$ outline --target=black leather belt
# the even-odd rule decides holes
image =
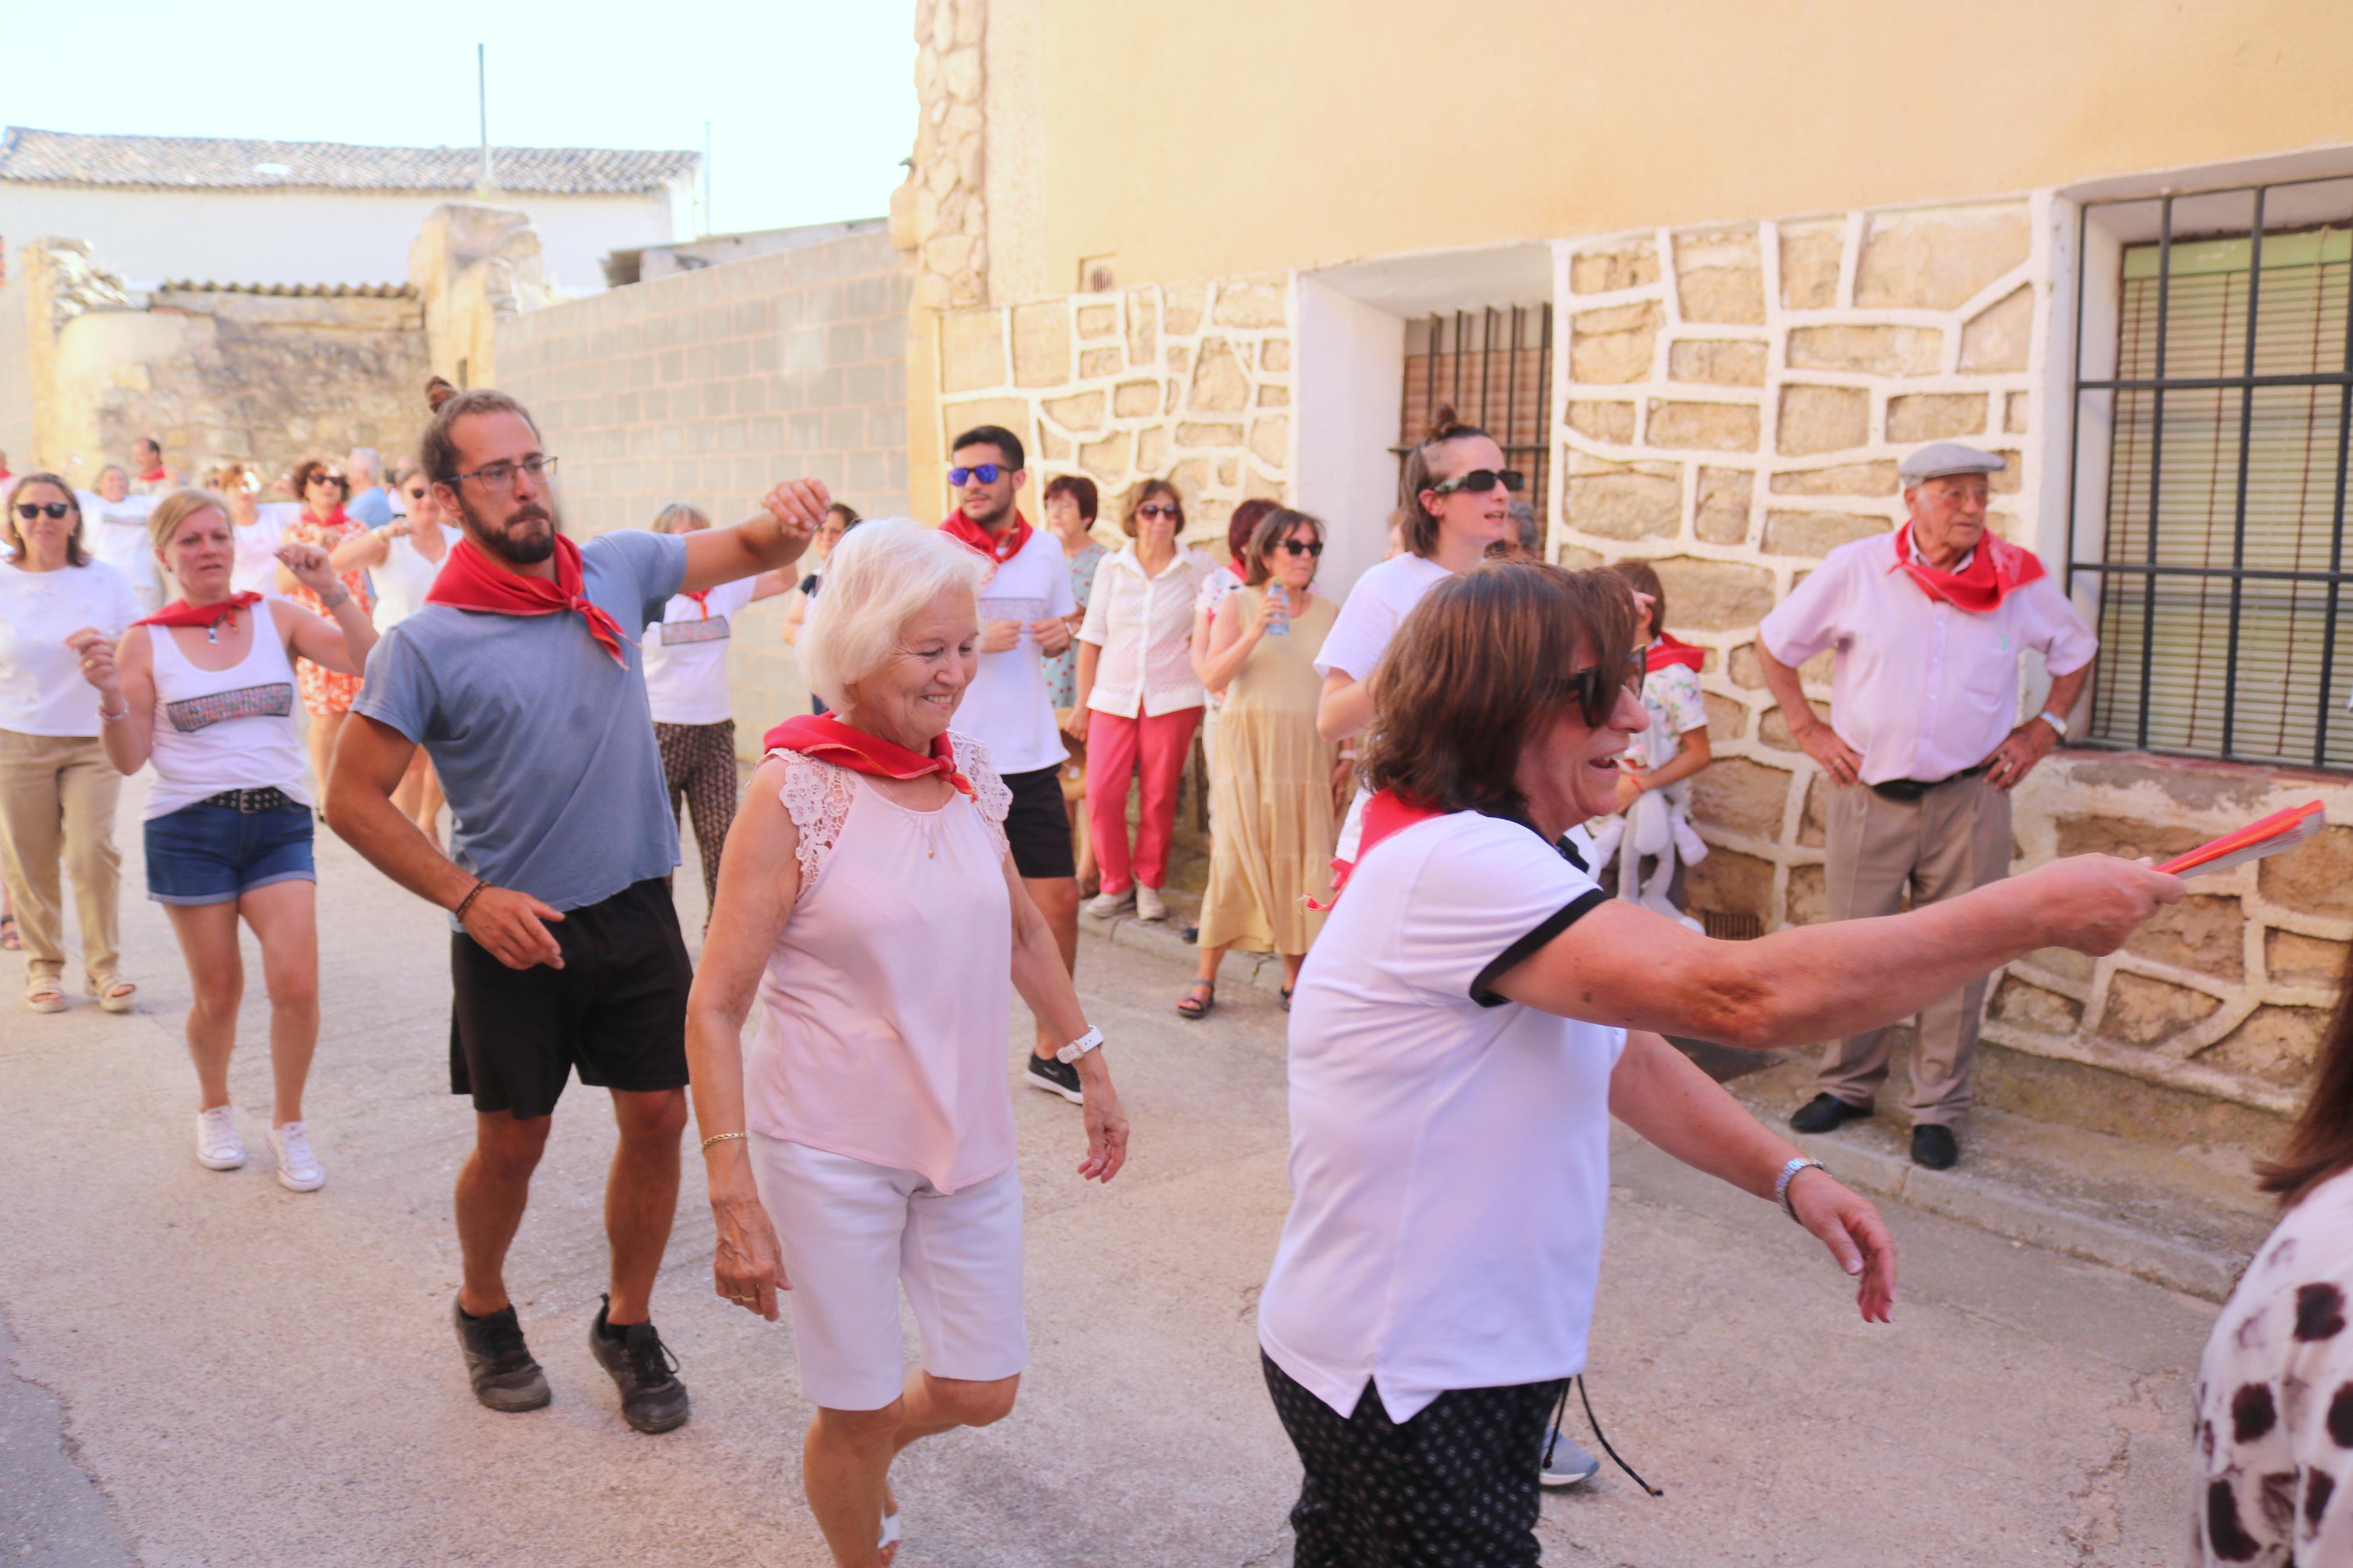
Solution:
[[[1943,785],[1976,776],[1986,772],[1987,764],[1982,763],[1936,780],[1926,781],[1907,779],[1898,779],[1872,784],[1867,786],[1884,798],[1900,802],[1916,802],[1927,793]]]
[[[227,807],[247,815],[264,813],[288,807],[296,807],[301,805],[278,787],[224,791],[204,799],[196,804]]]

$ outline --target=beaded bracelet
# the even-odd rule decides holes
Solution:
[[[461,924],[470,905],[488,885],[485,880],[479,879],[475,885],[455,908],[453,911],[454,916]]]

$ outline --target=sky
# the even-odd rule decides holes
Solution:
[[[216,8],[147,0],[105,0],[99,31],[81,5],[0,0],[0,58],[14,63],[0,83],[0,123],[85,133],[220,136],[401,145],[477,144],[476,43],[487,46],[491,141],[495,144],[701,150],[711,121],[712,233],[883,216],[914,131],[913,0],[672,0],[666,3],[408,0],[380,6],[251,0]]]

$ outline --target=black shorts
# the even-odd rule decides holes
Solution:
[[[476,1111],[529,1119],[551,1114],[575,1068],[583,1085],[630,1091],[674,1090],[688,1084],[683,1021],[692,973],[667,879],[652,878],[590,906],[573,910],[550,926],[565,956],[565,968],[510,969],[462,931],[452,933],[451,1090],[471,1095]]]
[[[1001,775],[1013,798],[1004,827],[1017,873],[1026,879],[1075,878],[1076,870],[1070,821],[1061,793],[1059,765]]]

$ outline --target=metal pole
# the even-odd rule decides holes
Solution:
[[[492,167],[487,121],[486,49],[482,43],[478,42],[478,104],[480,136],[480,166],[479,184],[485,192],[493,186]]]

